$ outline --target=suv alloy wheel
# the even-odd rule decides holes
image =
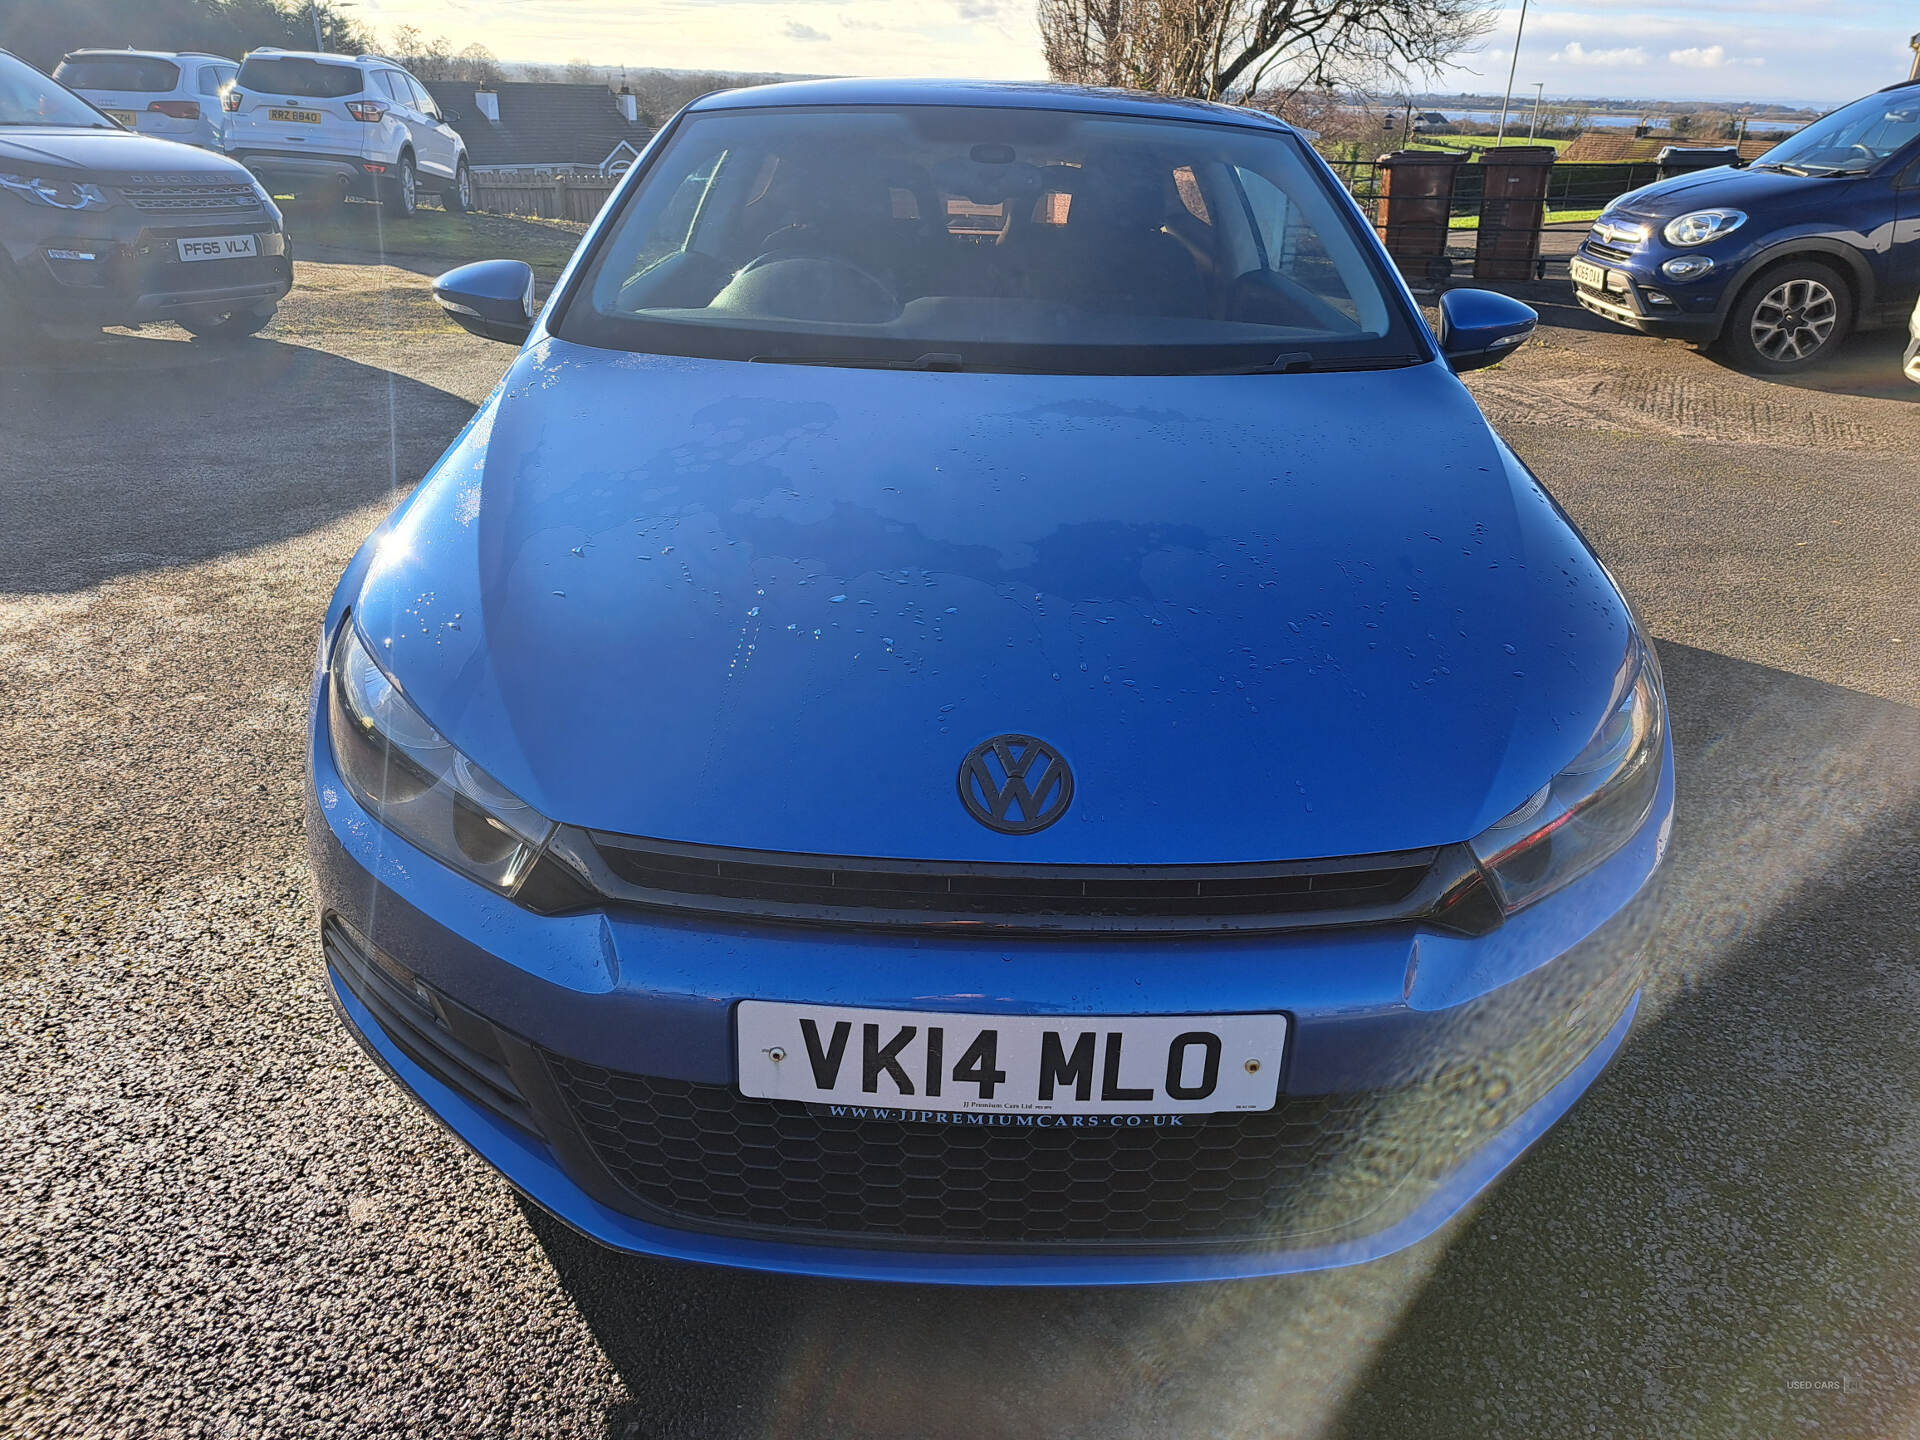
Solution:
[[[1815,260],[1783,262],[1755,278],[1736,300],[1728,315],[1722,338],[1732,360],[1742,369],[1762,373],[1793,373],[1827,360],[1851,329],[1852,307],[1851,288],[1836,270]]]
[[[402,153],[389,179],[382,186],[382,205],[401,218],[411,218],[417,213],[418,183],[413,157]]]

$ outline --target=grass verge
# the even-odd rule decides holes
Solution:
[[[377,204],[354,201],[324,205],[281,200],[297,256],[302,246],[323,245],[383,255],[444,261],[450,266],[487,258],[519,259],[531,264],[542,280],[553,281],[575,248],[586,226],[575,222],[479,213],[457,214],[422,206],[411,219],[396,219]]]

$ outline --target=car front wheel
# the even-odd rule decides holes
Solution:
[[[1792,261],[1768,270],[1750,283],[1735,302],[1722,333],[1723,343],[1732,361],[1741,368],[1761,373],[1791,373],[1810,368],[1828,359],[1850,330],[1852,303],[1850,287],[1837,271],[1817,261]]]
[[[236,310],[213,316],[188,318],[182,318],[177,322],[196,338],[218,341],[238,340],[255,334],[269,323],[276,313],[277,305],[270,303],[265,305]]]
[[[384,207],[401,218],[411,218],[416,214],[418,197],[417,173],[411,156],[403,155],[384,183],[381,198]]]

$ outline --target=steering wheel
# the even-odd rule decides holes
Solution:
[[[830,265],[847,272],[886,296],[891,304],[895,299],[891,287],[863,267],[841,255],[825,251],[796,247],[778,246],[763,252],[735,272],[736,278],[768,265],[788,260],[806,260]]]

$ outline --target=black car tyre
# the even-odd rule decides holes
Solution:
[[[418,192],[417,172],[411,155],[402,155],[388,178],[382,182],[380,198],[384,208],[401,218],[413,218],[417,212]]]
[[[177,322],[191,334],[200,339],[226,341],[242,339],[257,333],[271,321],[277,310],[277,303],[245,308],[206,318],[182,318]]]
[[[450,213],[465,213],[473,209],[473,191],[471,174],[467,162],[463,159],[458,164],[454,183],[443,190],[441,196],[443,207]]]
[[[1731,307],[1720,339],[1733,364],[1751,372],[1779,374],[1800,372],[1827,360],[1851,329],[1853,304],[1851,286],[1835,268],[1815,260],[1791,260],[1768,269],[1748,284]]]

